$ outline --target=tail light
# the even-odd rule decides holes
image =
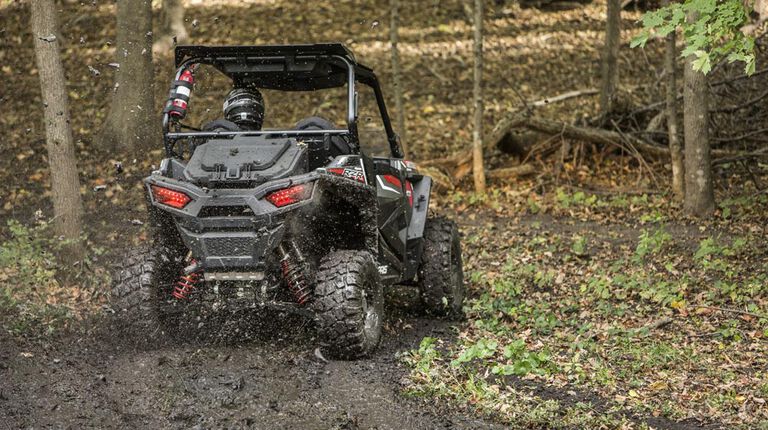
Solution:
[[[151,191],[154,198],[157,202],[177,209],[183,209],[192,199],[185,193],[154,185],[150,185]]]
[[[277,191],[271,193],[266,196],[265,199],[275,206],[279,208],[305,200],[309,199],[311,197],[312,187],[312,183],[306,183],[297,185]]]
[[[408,199],[409,203],[410,206],[413,207],[414,196],[413,193],[413,187],[411,182],[407,180],[405,181],[406,187],[406,195]]]

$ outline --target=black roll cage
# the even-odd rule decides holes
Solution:
[[[205,53],[206,50],[216,51],[216,47],[193,46],[189,47],[179,46],[176,53],[176,61],[178,68],[175,79],[178,80],[184,70],[195,64],[204,64],[216,66],[217,62],[228,61],[245,63],[250,60],[261,61],[288,60],[292,62],[299,60],[331,60],[346,68],[347,100],[347,128],[327,130],[281,130],[190,132],[170,131],[171,124],[169,112],[164,112],[162,121],[164,146],[167,158],[180,158],[181,154],[175,151],[176,144],[180,139],[246,136],[281,136],[285,137],[312,136],[321,136],[325,138],[334,135],[347,136],[353,149],[359,151],[360,145],[358,131],[358,94],[355,87],[356,82],[361,82],[373,89],[378,107],[385,129],[392,156],[396,158],[403,158],[398,137],[392,127],[381,88],[377,78],[372,69],[357,63],[346,48],[339,44],[317,45],[318,46],[340,49],[349,55],[325,55],[321,54],[268,56],[262,55],[231,55],[227,56],[215,55],[207,55],[182,58],[187,51]],[[279,47],[262,47],[268,49],[284,49],[291,50],[302,47],[302,45]],[[263,48],[261,47],[221,47],[229,51],[240,48],[245,50]],[[321,87],[326,88],[342,86],[331,84]]]

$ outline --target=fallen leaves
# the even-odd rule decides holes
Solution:
[[[664,198],[644,197],[577,195],[566,192],[536,196],[536,211],[532,211],[526,194],[501,188],[494,200],[474,200],[473,196],[457,192],[450,198],[438,200],[445,210],[461,210],[466,275],[473,283],[476,298],[468,310],[469,325],[464,327],[456,342],[468,342],[493,335],[502,343],[511,337],[522,339],[535,350],[548,349],[558,369],[549,376],[531,376],[540,384],[589,388],[627,410],[675,419],[686,417],[722,423],[754,423],[768,417],[751,398],[764,399],[760,386],[768,387],[762,374],[738,376],[767,365],[768,345],[764,342],[768,321],[758,317],[767,306],[762,290],[737,289],[736,299],[749,304],[740,306],[726,305],[735,296],[721,293],[714,280],[732,277],[751,282],[739,273],[759,278],[767,269],[760,262],[767,250],[754,247],[734,253],[728,234],[743,234],[750,229],[743,225],[711,227],[692,235],[690,226],[675,219],[673,207]],[[695,255],[704,242],[710,263],[720,259],[724,262],[702,266]],[[647,222],[638,230],[638,220],[649,216],[664,219],[664,230],[658,230],[659,221]]]

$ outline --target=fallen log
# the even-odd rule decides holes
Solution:
[[[487,177],[495,179],[510,179],[514,178],[527,176],[535,173],[536,169],[533,165],[529,164],[522,164],[522,165],[511,167],[495,169],[488,171]]]
[[[624,142],[628,142],[639,151],[647,155],[658,156],[668,156],[670,152],[668,148],[651,144],[641,139],[631,135],[624,134],[614,131],[591,127],[575,126],[570,124],[534,117],[529,117],[522,125],[528,128],[552,135],[559,134],[566,138],[599,144],[609,144],[624,147]]]
[[[518,119],[509,115],[498,123],[491,132],[484,140],[484,151],[488,151],[497,146],[507,132],[516,127]],[[578,97],[597,94],[599,90],[592,88],[586,89],[569,91],[552,97],[546,97],[532,102],[526,103],[526,108],[546,106],[555,103]],[[454,168],[471,161],[471,151],[467,150],[454,155],[420,162],[420,166],[432,166],[446,168]],[[515,112],[520,114],[520,111]]]
[[[599,90],[592,88],[588,88],[590,89],[575,90],[560,94],[556,96],[545,98],[527,104],[530,107],[537,107],[546,106],[558,102],[577,97],[589,95],[594,95],[599,93]]]
[[[583,127],[535,117],[531,117],[521,124],[530,129],[553,135],[561,134],[563,137],[592,143],[605,144],[611,144],[623,146],[623,142],[628,142],[640,152],[648,155],[660,157],[665,157],[669,156],[669,148],[653,144],[632,135],[591,127]],[[739,152],[717,149],[713,149],[711,153],[713,157],[725,157],[739,155]]]
[[[424,166],[419,163],[419,172],[430,177],[431,177],[433,182],[433,186],[437,189],[444,189],[453,190],[455,187],[453,181],[439,169],[432,167]]]
[[[542,133],[590,143],[611,145],[626,149],[630,152],[634,150],[645,155],[662,158],[670,156],[669,148],[653,144],[633,135],[592,127],[577,126],[570,124],[536,117],[524,112],[513,112],[497,123],[484,142],[485,150],[490,152],[501,140],[508,133],[514,129],[525,128]],[[460,180],[472,170],[466,167],[471,164],[471,152],[467,150],[448,157],[424,161],[423,165],[440,167],[451,172],[454,181]],[[714,149],[711,153],[713,157],[731,157],[740,155],[740,153],[731,151]]]
[[[486,151],[489,151],[499,143],[504,136],[512,130],[518,128],[525,128],[551,135],[560,135],[566,138],[599,144],[608,144],[624,148],[624,142],[628,140],[631,145],[638,151],[652,156],[668,156],[669,152],[668,148],[653,145],[631,135],[623,135],[617,132],[597,128],[576,126],[569,124],[535,117],[522,112],[514,112],[500,121],[489,134],[484,143]],[[457,155],[433,161],[430,165],[438,165],[447,170],[452,171],[453,181],[459,181],[471,171],[465,167],[471,163],[471,151],[463,151]]]

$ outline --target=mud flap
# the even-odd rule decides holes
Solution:
[[[360,229],[365,239],[365,249],[375,255],[377,254],[378,246],[378,237],[377,220],[378,214],[375,188],[363,183],[350,180],[345,178],[328,175],[321,175],[317,181],[318,192],[317,195],[327,192],[336,196],[350,205],[360,208],[360,215],[362,219],[350,220],[360,227]]]
[[[410,221],[407,232],[406,253],[406,266],[403,275],[403,280],[410,280],[414,278],[419,265],[421,254],[423,250],[423,236],[428,214],[429,203],[432,181],[430,177],[425,176],[417,182],[413,182],[413,208]]]

